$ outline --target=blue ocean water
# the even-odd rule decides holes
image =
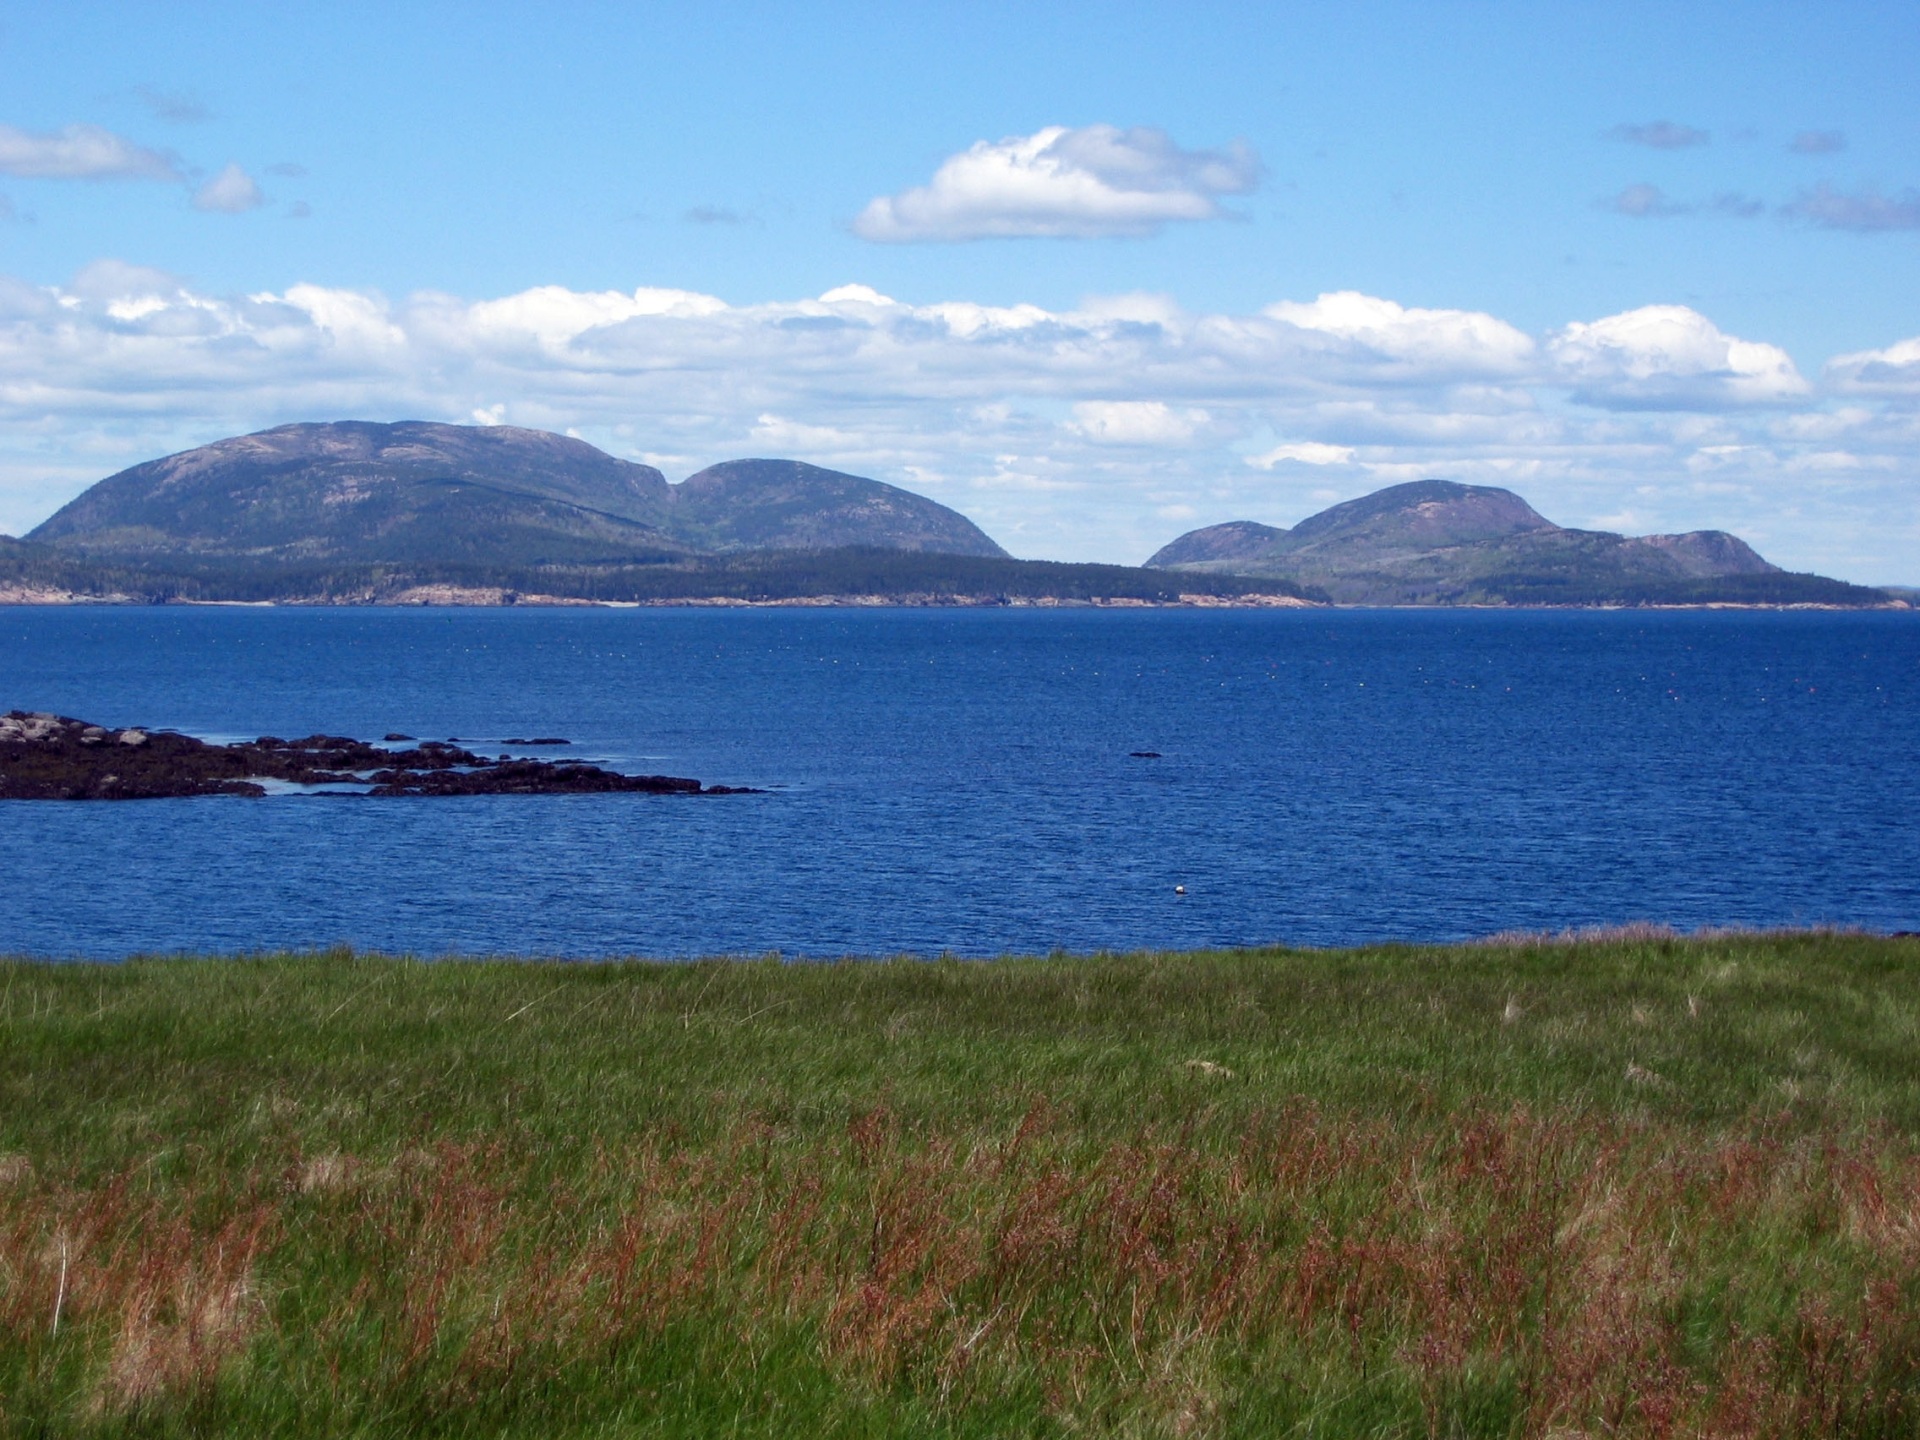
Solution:
[[[215,798],[112,804],[1,802],[0,951],[60,956],[349,944],[392,951],[593,955],[931,953],[1447,938],[1648,918],[1682,927],[1827,923],[1920,930],[1920,615],[1896,613],[925,610],[331,610],[0,608],[0,707],[55,711],[113,725],[169,726],[209,738],[400,731],[495,749],[504,736],[568,735],[577,755],[617,766],[769,788],[739,797]]]

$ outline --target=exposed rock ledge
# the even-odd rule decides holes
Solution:
[[[641,608],[1156,608],[1319,608],[1326,603],[1285,594],[1237,594],[1183,593],[1174,598],[1036,596],[934,592],[878,593],[841,593],[765,598],[695,595],[627,600],[606,600],[517,591],[501,587],[424,585],[389,591],[365,591],[320,595],[292,595],[261,601],[174,599],[162,601],[119,593],[88,594],[46,587],[0,586],[0,605],[167,604],[230,608],[316,607],[556,607],[630,609]]]
[[[52,605],[129,604],[136,603],[134,597],[119,592],[105,592],[97,594],[83,593],[52,586],[8,583],[0,583],[0,605]]]
[[[269,781],[290,785],[353,787],[336,793],[365,793],[373,796],[602,793],[725,794],[753,793],[741,787],[703,786],[698,780],[658,775],[624,775],[579,762],[553,762],[501,756],[493,760],[446,742],[422,742],[405,749],[388,749],[344,737],[316,735],[294,741],[270,737],[221,746],[173,732],[132,728],[116,730],[49,713],[12,711],[0,717],[0,799],[139,799],[221,794],[264,796]]]

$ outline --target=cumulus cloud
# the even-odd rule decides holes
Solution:
[[[1796,134],[1787,147],[1795,153],[1806,155],[1824,155],[1840,152],[1846,148],[1847,140],[1843,132],[1828,130],[1806,130]]]
[[[0,123],[0,173],[28,179],[130,180],[141,179],[193,184],[173,152],[144,147],[122,135],[92,124],[71,124],[52,132],[33,132]],[[231,163],[189,191],[193,208],[208,212],[236,214],[258,208],[266,202],[256,181],[238,163]],[[171,109],[163,118],[182,120],[201,117],[194,101],[143,87],[136,92],[155,114]]]
[[[1570,324],[1551,338],[1548,349],[1553,363],[1584,402],[1607,407],[1714,408],[1726,405],[1773,404],[1804,396],[1809,388],[1786,353],[1778,347],[1725,335],[1706,317],[1683,305],[1654,305],[1584,323]]]
[[[1081,128],[1047,127],[1031,135],[979,142],[942,162],[929,184],[872,200],[854,221],[855,234],[879,242],[955,241],[997,237],[1135,237],[1155,234],[1168,222],[1209,220],[1224,215],[1219,198],[1247,193],[1257,185],[1262,170],[1256,153],[1240,142],[1215,150],[1186,150],[1159,129],[1098,124]]]
[[[1827,375],[1837,388],[1860,393],[1902,394],[1920,397],[1920,336],[1903,340],[1884,348],[1844,354],[1833,358],[1827,366]]]
[[[847,452],[861,447],[862,439],[857,433],[837,427],[812,424],[770,413],[759,415],[748,433],[755,445],[763,449],[770,448],[791,453]]]
[[[208,212],[239,214],[258,208],[266,201],[256,181],[236,163],[230,163],[194,191],[191,201],[195,209]]]
[[[1177,410],[1159,401],[1085,401],[1073,405],[1073,428],[1088,439],[1100,444],[1161,446],[1185,443],[1193,439],[1196,433],[1211,418],[1206,411],[1198,409]]]
[[[849,304],[879,307],[890,307],[899,304],[896,300],[866,285],[851,283],[829,289],[819,297],[821,303],[830,305]]]
[[[1608,133],[1610,138],[1623,142],[1660,150],[1675,150],[1707,145],[1712,138],[1709,131],[1663,119],[1640,124],[1624,123],[1613,127]]]
[[[308,284],[295,284],[280,295],[265,293],[250,297],[255,306],[282,308],[299,313],[312,329],[307,338],[311,348],[324,348],[330,357],[348,355],[375,365],[400,358],[410,348],[408,331],[392,320],[387,302],[379,295]],[[228,322],[249,331],[258,331],[269,345],[282,344],[294,337],[285,332],[284,317],[264,308],[256,314],[234,314]]]
[[[1838,190],[1823,182],[1783,207],[1783,214],[1826,228],[1863,232],[1899,231],[1920,229],[1920,191],[1911,188],[1894,195],[1883,195],[1876,187],[1868,186],[1853,194]]]
[[[108,304],[154,297],[186,297],[189,293],[183,279],[169,272],[152,267],[136,265],[113,258],[104,258],[90,263],[77,271],[60,298],[68,303],[76,299],[99,301]]]
[[[1349,464],[1354,460],[1356,452],[1353,447],[1310,441],[1281,444],[1262,453],[1246,457],[1246,464],[1259,469],[1270,470],[1284,462],[1320,466]]]
[[[1818,568],[1826,543],[1849,555],[1918,553],[1908,482],[1920,450],[1920,340],[1836,360],[1816,393],[1775,347],[1730,336],[1685,307],[1656,307],[1569,326],[1537,339],[1481,311],[1424,309],[1347,291],[1273,305],[1264,313],[1187,313],[1166,296],[1102,297],[1068,310],[961,300],[911,305],[855,281],[813,297],[745,305],[678,288],[576,291],[556,285],[482,299],[427,292],[399,298],[305,282],[244,296],[214,296],[169,273],[108,259],[56,287],[0,279],[0,530],[26,530],[93,480],[144,459],[284,421],[351,416],[516,424],[577,433],[617,454],[656,460],[676,475],[740,454],[786,454],[926,489],[968,514],[1018,554],[1137,561],[1171,538],[1169,507],[1191,509],[1197,524],[1240,517],[1289,524],[1326,503],[1314,495],[1336,473],[1342,493],[1430,475],[1516,487],[1552,518],[1575,524],[1631,507],[1656,528],[1752,528],[1790,494],[1807,517],[1773,559]]]
[[[123,136],[91,124],[71,124],[52,132],[33,132],[0,123],[0,173],[23,178],[50,179],[145,179],[175,181],[181,178],[177,161],[169,154],[139,145]]]
[[[1407,373],[1456,377],[1514,374],[1525,366],[1534,352],[1534,342],[1517,328],[1480,311],[1408,308],[1389,300],[1347,291],[1322,294],[1311,303],[1279,302],[1266,308],[1263,315],[1306,331],[1348,342],[1353,352]]]
[[[681,290],[642,287],[632,292],[576,292],[560,286],[542,286],[497,300],[471,305],[453,319],[479,338],[504,341],[531,340],[547,351],[560,350],[585,332],[640,317],[696,318],[725,311],[725,303],[714,297]]]

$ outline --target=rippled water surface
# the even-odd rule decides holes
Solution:
[[[507,736],[568,735],[582,758],[769,791],[738,797],[216,798],[112,804],[1,802],[0,950],[57,955],[348,943],[388,950],[600,954],[960,952],[1450,937],[1647,918],[1680,925],[1833,923],[1920,929],[1920,616],[1899,613],[712,610],[308,610],[0,608],[0,708],[46,709],[114,725],[171,726],[209,738],[400,731],[491,746]]]

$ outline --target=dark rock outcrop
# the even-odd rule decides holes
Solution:
[[[139,728],[112,729],[48,713],[14,711],[0,717],[0,799],[141,799],[224,794],[259,796],[268,793],[266,781],[298,786],[347,786],[343,792],[378,796],[607,793],[708,794],[752,793],[740,787],[702,786],[698,780],[660,775],[625,775],[583,763],[485,757],[447,742],[427,742],[396,751],[349,738],[319,734],[292,741],[270,736],[236,744],[216,745],[177,733]]]

